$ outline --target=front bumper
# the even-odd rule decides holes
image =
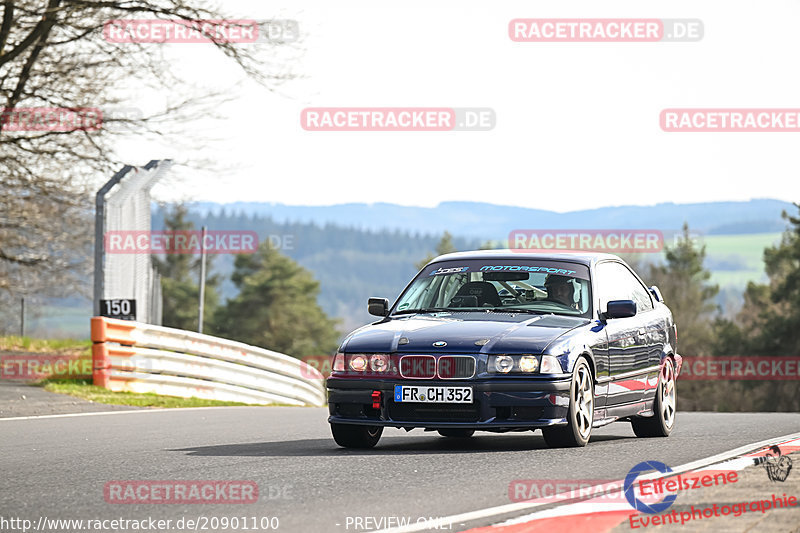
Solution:
[[[461,428],[496,431],[565,425],[569,404],[570,378],[555,380],[512,379],[475,381],[440,380],[373,379],[331,378],[327,380],[329,412],[329,422],[334,423],[404,428],[424,428],[428,429]],[[473,388],[473,404],[414,403],[394,402],[394,385],[417,386],[468,386]],[[380,408],[373,408],[373,391],[381,391]]]

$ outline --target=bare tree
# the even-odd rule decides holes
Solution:
[[[0,291],[16,291],[21,285],[37,291],[55,287],[69,294],[90,268],[91,202],[88,185],[101,176],[107,176],[122,164],[114,156],[115,141],[126,131],[114,125],[125,124],[155,135],[164,134],[164,126],[179,123],[187,114],[220,101],[220,93],[198,92],[173,72],[160,44],[114,42],[104,37],[104,27],[109,21],[121,19],[153,19],[197,22],[230,18],[216,8],[187,0],[124,0],[118,1],[0,0],[0,183]],[[102,126],[34,130],[18,127],[21,110],[36,108],[56,108],[80,111],[84,108],[107,109],[129,105],[121,96],[134,78],[172,96],[172,101],[150,116],[104,116]],[[216,40],[207,45],[212,52],[223,54],[251,78],[271,91],[280,83],[294,77],[283,53],[286,43],[259,43],[255,46]]]

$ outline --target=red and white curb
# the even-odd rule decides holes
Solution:
[[[443,524],[462,524],[478,520],[485,520],[550,505],[561,499],[565,500],[562,505],[511,519],[495,525],[459,531],[467,533],[551,533],[555,531],[567,533],[607,532],[626,520],[632,515],[640,513],[625,500],[618,502],[608,502],[608,495],[622,491],[624,480],[614,482],[597,485],[586,490],[598,497],[573,503],[576,498],[568,493],[498,506],[445,517],[438,518],[437,522]],[[657,472],[638,476],[637,481],[663,479],[690,472],[691,478],[723,472],[739,471],[754,464],[753,458],[766,455],[770,446],[778,445],[782,453],[787,454],[800,449],[800,432],[780,437],[776,437],[747,445],[673,468],[671,472],[664,474]],[[380,530],[375,533],[409,533],[429,530],[431,526],[421,523]]]

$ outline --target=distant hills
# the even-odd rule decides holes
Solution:
[[[685,220],[694,232],[706,234],[743,234],[781,232],[786,226],[780,215],[783,209],[794,211],[791,203],[769,199],[757,199],[744,202],[714,202],[687,204],[664,203],[651,206],[618,206],[560,213],[552,211],[475,202],[444,202],[433,208],[406,206],[388,203],[363,204],[359,203],[324,206],[293,206],[281,204],[257,202],[239,202],[224,204],[205,202],[192,204],[192,209],[201,214],[225,212],[248,216],[268,217],[277,222],[301,222],[371,230],[396,229],[409,233],[440,234],[446,230],[457,236],[486,240],[505,240],[512,229],[657,229],[669,234],[680,230]]]

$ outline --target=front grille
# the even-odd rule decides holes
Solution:
[[[400,375],[405,378],[426,379],[433,379],[436,374],[436,359],[430,355],[411,355],[400,358]]]
[[[479,420],[479,413],[477,404],[467,405],[449,405],[445,406],[439,405],[414,404],[398,403],[393,402],[389,404],[389,415],[394,420],[400,421],[433,422],[439,421],[448,422],[468,421],[470,422]]]
[[[441,379],[464,379],[471,378],[475,373],[475,358],[468,356],[441,356],[438,361],[438,374]]]

